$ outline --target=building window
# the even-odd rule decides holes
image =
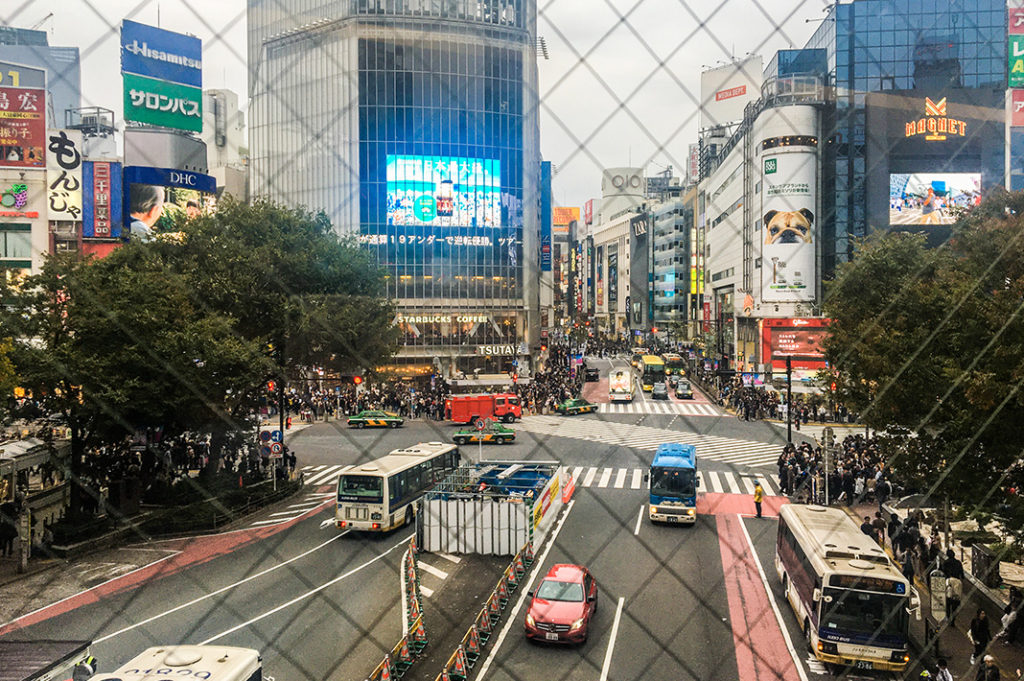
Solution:
[[[32,252],[31,243],[31,224],[2,224],[0,228],[0,258],[8,260],[30,261]]]

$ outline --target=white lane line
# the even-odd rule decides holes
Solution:
[[[313,596],[356,573],[376,562],[381,560],[397,548],[406,546],[413,535],[409,535],[389,549],[358,566],[321,585],[233,627],[202,642],[198,645],[208,645],[234,632],[249,626],[299,602]]]
[[[417,567],[430,574],[443,580],[449,576],[449,573],[439,569],[423,561],[417,561]]]
[[[504,640],[513,625],[523,626],[518,617],[519,612],[525,602],[534,581],[540,570],[532,570],[529,579],[520,588],[521,594],[513,609],[509,612],[509,616],[504,626],[498,636],[488,656],[480,669],[476,681],[483,681],[485,675],[501,647]],[[574,506],[576,500],[572,499],[565,508],[564,514],[549,538],[543,552],[536,559],[537,565],[541,566],[545,564],[548,555]]]
[[[293,509],[297,509],[302,508],[308,510],[317,506],[318,506],[324,502],[321,498],[313,498],[313,499],[303,502],[296,504],[292,504],[287,506],[286,508]]]
[[[619,469],[614,484],[614,488],[622,488],[624,485],[627,473],[627,469]]]
[[[457,564],[461,563],[462,558],[461,557],[445,553],[437,552],[433,554],[446,560],[453,563]]]
[[[741,493],[741,488],[733,473],[729,472],[723,472],[722,476],[725,481],[726,491],[734,493]]]
[[[639,489],[641,484],[642,478],[642,469],[634,469],[632,479],[631,485],[632,489]]]
[[[634,535],[638,535],[638,534],[643,517],[646,506],[645,504],[641,504],[636,524],[635,526]]]
[[[308,509],[302,510],[296,509],[289,511],[279,512],[268,514],[272,517],[285,516],[297,517],[303,514]]]
[[[589,487],[593,481],[596,474],[597,470],[596,468],[590,467],[583,481],[582,486],[585,487]]]
[[[326,481],[335,476],[340,475],[341,470],[341,466],[332,466],[327,470],[310,476],[305,482],[306,485],[315,485],[324,484]]]
[[[711,471],[707,471],[708,485],[708,491],[715,493],[722,493],[722,488],[717,472]]]
[[[267,525],[275,524],[279,524],[284,522],[288,519],[282,518],[275,518],[277,519],[268,520],[256,521],[250,524],[251,527],[257,527]]]
[[[613,470],[612,468],[604,468],[599,482],[597,487],[603,488],[607,487]]]
[[[773,609],[780,630],[786,642],[787,647],[802,681],[807,681],[807,677],[790,637],[788,630],[784,622],[773,593],[770,587],[754,546],[742,518],[738,515],[740,525],[748,545],[749,550],[754,562],[766,593]]]
[[[616,612],[610,635],[609,644],[605,655],[600,681],[607,681],[608,673],[620,622],[624,601],[624,597],[619,597]]]
[[[742,488],[745,493],[752,494],[754,493],[754,482],[750,478],[744,477],[740,477],[740,483]]]
[[[419,587],[422,594],[426,597],[430,597],[434,594],[434,590],[422,585]]]
[[[270,573],[311,554],[346,535],[350,532],[346,530],[306,551],[266,569],[233,583],[220,588],[202,596],[150,617],[107,635],[94,640],[94,643],[100,643],[137,628],[190,606],[216,596],[238,586]]]

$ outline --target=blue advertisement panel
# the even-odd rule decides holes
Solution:
[[[199,38],[169,31],[124,19],[121,28],[121,67],[124,72],[196,87],[202,87],[202,44]]]
[[[540,243],[540,268],[542,272],[552,272],[552,199],[551,194],[552,170],[551,161],[542,161],[541,168]]]
[[[121,164],[117,162],[84,161],[82,170],[83,214],[82,237],[87,238],[120,238],[122,222],[122,175]]]
[[[203,213],[211,207],[216,190],[216,179],[211,176],[179,169],[127,166],[123,170],[123,222],[122,237],[126,239],[132,232],[133,222],[147,238],[174,230],[178,216],[186,215],[190,218]]]
[[[396,226],[477,227],[501,227],[501,175],[500,160],[492,159],[388,154],[386,160],[387,223]]]

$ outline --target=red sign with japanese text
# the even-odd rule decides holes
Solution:
[[[1008,34],[1013,35],[1024,35],[1024,8],[1008,8],[1009,15],[1008,24]]]
[[[1024,127],[1024,90],[1014,88],[1011,92],[1011,127]]]
[[[46,119],[45,90],[30,88],[0,87],[0,167],[45,167]]]
[[[770,362],[775,369],[784,370],[787,356],[791,360],[793,369],[816,370],[826,367],[822,344],[828,333],[829,318],[789,318],[787,319],[765,319],[762,323],[762,357],[766,363]]]

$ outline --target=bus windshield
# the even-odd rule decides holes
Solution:
[[[378,476],[360,475],[342,475],[339,482],[338,495],[339,501],[350,500],[366,501],[367,502],[374,501],[378,503],[382,502],[382,478]]]
[[[669,355],[664,358],[666,369],[667,369],[673,372],[684,368],[685,362],[681,356],[677,355]]]
[[[823,593],[822,614],[819,627],[847,634],[857,633],[867,636],[898,637],[901,641],[906,636],[909,620],[906,610],[907,598],[903,596],[830,588],[825,588]]]
[[[651,494],[655,496],[685,498],[692,497],[696,494],[695,471],[689,468],[672,468],[654,467],[651,471]]]

